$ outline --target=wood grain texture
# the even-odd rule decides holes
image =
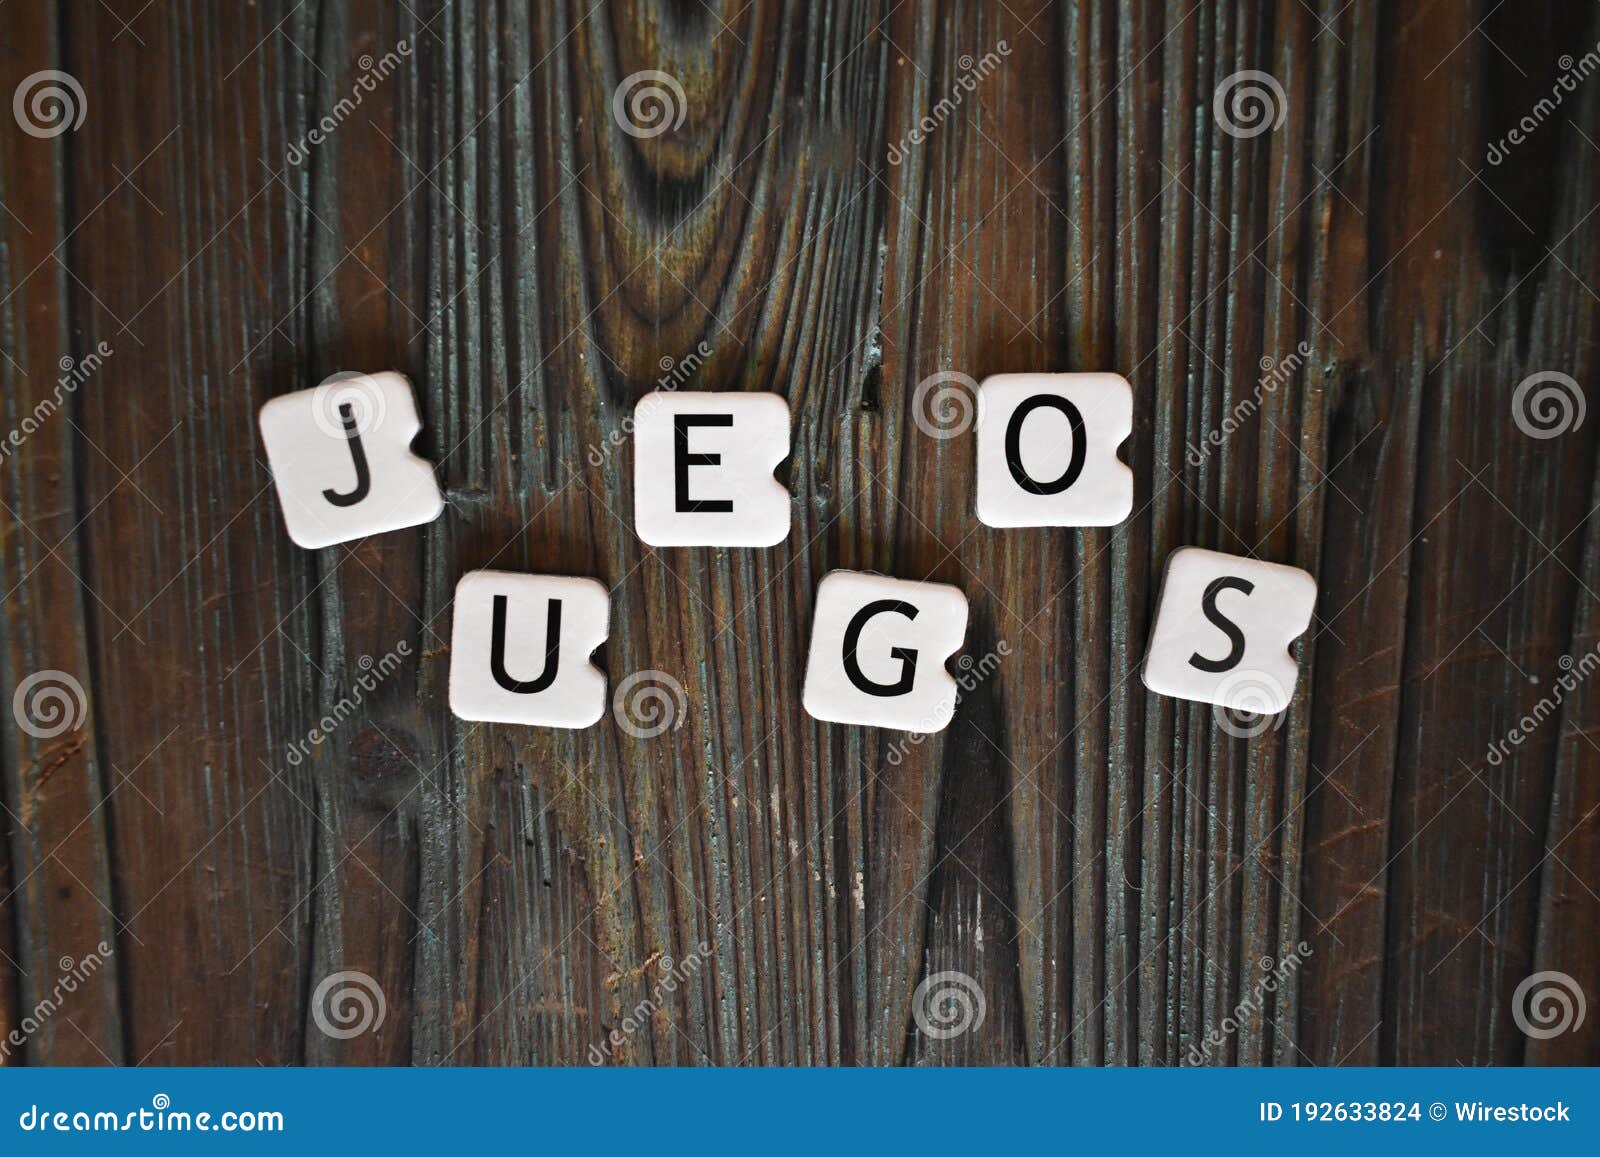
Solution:
[[[1580,79],[1500,165],[1485,156],[1600,40],[1593,5],[1387,4],[1371,0],[1007,0],[1003,3],[759,0],[265,0],[224,11],[196,0],[0,3],[0,89],[59,68],[82,84],[83,124],[55,137],[0,130],[0,417],[14,431],[102,344],[110,350],[0,462],[0,654],[7,694],[37,672],[58,672],[82,686],[82,725],[46,739],[0,714],[0,1036],[24,1031],[6,1063],[833,1064],[1600,1063],[1600,697],[1577,675],[1600,643],[1597,422],[1534,439],[1512,419],[1519,382],[1556,371],[1591,389],[1600,371],[1600,80]],[[993,530],[973,515],[973,438],[930,435],[929,376],[1109,368],[1134,382],[1134,517],[1109,530]],[[612,716],[579,733],[462,722],[446,709],[452,589],[463,571],[483,567],[595,576],[613,591],[612,635],[597,657],[614,689],[635,672],[666,688],[676,725],[644,738]],[[262,402],[347,368],[409,374],[449,505],[439,522],[314,553],[287,541],[254,426]],[[793,533],[773,550],[647,549],[632,532],[631,406],[659,386],[778,391],[794,411]],[[1186,544],[1295,564],[1319,579],[1293,707],[1258,739],[1231,738],[1204,708],[1148,694],[1137,675],[1165,558]],[[971,600],[969,689],[949,730],[926,738],[817,723],[799,705],[815,586],[840,566],[958,584]],[[1517,985],[1536,971],[1565,973],[1591,1008],[1579,1030],[1530,1039],[1511,1016]],[[1244,69],[1269,73],[1283,93],[1277,127],[1236,136],[1219,124],[1218,87]],[[918,1027],[918,986],[953,971],[982,996],[982,1025],[948,1037]],[[347,971],[382,993],[383,1021],[351,1037],[324,1031],[326,992]],[[630,77],[666,73],[663,131],[627,132]],[[41,1018],[62,967],[106,941],[107,966]],[[1526,738],[1489,754],[1531,712]]]

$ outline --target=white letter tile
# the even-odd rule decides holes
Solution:
[[[768,547],[781,542],[788,535],[791,515],[790,494],[772,475],[790,451],[790,414],[786,401],[776,394],[748,392],[660,392],[645,395],[634,410],[636,532],[644,543],[658,547],[685,546]]]
[[[1117,458],[1117,448],[1132,432],[1132,391],[1126,379],[1111,373],[1073,373],[1069,374],[1007,374],[988,377],[979,388],[977,440],[977,513],[981,522],[994,527],[1057,526],[1109,526],[1125,521],[1133,507],[1133,472]]]
[[[1297,664],[1287,647],[1309,627],[1316,598],[1315,579],[1302,569],[1196,548],[1175,551],[1168,561],[1143,669],[1145,687],[1158,694],[1216,704],[1230,709],[1268,715],[1283,711],[1291,702],[1297,679]]]
[[[821,720],[930,733],[946,728],[955,711],[958,684],[943,666],[963,643],[969,607],[963,592],[951,585],[899,580],[875,574],[837,570],[827,574],[819,585],[802,700],[807,713]]]
[[[444,502],[431,464],[409,450],[421,426],[410,382],[397,372],[371,374],[337,373],[316,387],[276,397],[262,406],[259,425],[290,538],[301,547],[318,548],[370,535],[430,522],[443,511]]]
[[[596,723],[605,711],[605,675],[588,660],[608,635],[609,594],[596,580],[483,570],[464,574],[456,586],[449,677],[450,710],[462,719],[579,729]]]

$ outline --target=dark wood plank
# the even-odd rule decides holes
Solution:
[[[81,394],[86,503],[78,511],[88,543],[87,585],[96,595],[92,658],[109,762],[132,776],[107,804],[125,925],[129,1059],[158,1064],[300,1060],[308,994],[306,901],[312,888],[316,823],[301,801],[312,799],[309,770],[287,763],[288,747],[305,737],[327,701],[308,645],[314,563],[282,538],[254,434],[255,410],[295,378],[294,344],[278,327],[292,312],[303,266],[266,259],[271,253],[306,252],[289,195],[267,162],[281,158],[284,105],[300,83],[276,71],[301,59],[279,37],[305,31],[282,12],[251,10],[224,22],[197,8],[153,9],[129,32],[89,2],[65,15],[72,70],[86,81],[91,113],[71,139],[72,273],[66,291],[86,340],[106,339],[118,350],[100,389]]]
[[[1575,600],[1590,597],[1577,583],[1583,526],[1589,514],[1594,445],[1591,427],[1549,440],[1527,437],[1513,418],[1516,385],[1538,371],[1558,369],[1592,379],[1594,246],[1592,165],[1582,137],[1561,125],[1565,140],[1552,135],[1510,169],[1471,183],[1463,165],[1418,176],[1446,232],[1431,250],[1425,237],[1395,257],[1396,290],[1407,285],[1423,321],[1409,335],[1413,359],[1427,365],[1421,417],[1432,451],[1419,454],[1416,488],[1418,510],[1439,515],[1414,546],[1393,805],[1384,1055],[1402,1063],[1503,1063],[1519,1058],[1525,1041],[1508,1016],[1512,991],[1533,970],[1533,932],[1559,731],[1543,728],[1501,765],[1486,764],[1486,749],[1520,713],[1529,691],[1555,674],[1572,629]],[[1565,25],[1557,9],[1541,14],[1549,42],[1595,29]],[[1524,264],[1525,240],[1538,222],[1534,246],[1545,260]],[[1527,183],[1527,172],[1559,173],[1569,166],[1570,178]],[[1486,73],[1492,44],[1469,43]],[[1506,101],[1515,109],[1534,89],[1531,83]],[[1451,1000],[1445,993],[1485,993],[1480,1001]],[[1428,44],[1430,54],[1449,51],[1452,41]],[[1486,125],[1509,116],[1491,105]],[[1438,266],[1453,261],[1460,273],[1444,270],[1442,294]],[[1596,107],[1591,99],[1582,113],[1592,128]],[[1463,849],[1483,849],[1465,865]],[[1480,142],[1461,142],[1476,157]],[[1431,95],[1420,81],[1419,103]]]
[[[1313,848],[1306,904],[1325,913],[1329,936],[1304,977],[1315,1003],[1303,1013],[1308,1053],[1322,1062],[1501,1063],[1541,1051],[1517,1032],[1510,1015],[1512,990],[1536,967],[1531,937],[1540,879],[1561,871],[1548,855],[1569,803],[1563,799],[1546,831],[1556,747],[1572,753],[1555,724],[1502,763],[1486,754],[1554,675],[1572,607],[1590,601],[1578,572],[1583,535],[1562,536],[1588,523],[1593,442],[1582,428],[1551,442],[1530,439],[1512,420],[1516,384],[1544,368],[1587,374],[1593,246],[1584,221],[1594,206],[1591,149],[1564,123],[1503,169],[1483,162],[1487,144],[1550,90],[1545,70],[1505,86],[1501,44],[1539,61],[1534,47],[1593,37],[1572,9],[1551,6],[1469,33],[1468,12],[1400,36],[1385,23],[1377,37],[1403,51],[1378,102],[1395,113],[1383,130],[1382,164],[1404,190],[1379,246],[1392,316],[1376,329],[1376,364],[1396,367],[1387,384],[1351,366],[1339,478],[1412,500],[1376,507],[1376,520],[1339,528],[1343,573],[1335,585],[1326,660],[1338,689],[1324,705],[1313,762],[1326,785],[1307,814]],[[1489,99],[1480,117],[1439,123],[1436,114],[1453,69],[1478,74]],[[1588,976],[1592,951],[1566,954],[1568,967]],[[1441,146],[1421,151],[1403,143],[1424,131]],[[1593,1047],[1574,1038],[1558,1046],[1569,1058]],[[1587,124],[1596,109],[1587,101],[1572,116]]]
[[[122,781],[136,772],[122,751],[103,751],[100,736],[117,725],[94,671],[92,649],[108,610],[92,582],[93,563],[83,516],[112,495],[93,470],[91,441],[82,426],[94,395],[114,379],[114,353],[100,357],[104,336],[74,305],[74,266],[81,240],[71,234],[74,199],[65,155],[72,138],[61,133],[83,108],[83,93],[40,73],[49,61],[82,72],[62,38],[58,5],[41,3],[6,17],[21,41],[46,51],[0,59],[0,79],[7,93],[26,93],[23,121],[14,120],[0,139],[0,198],[6,205],[4,260],[0,265],[0,323],[4,352],[0,367],[8,441],[0,468],[5,616],[0,622],[10,710],[5,718],[3,817],[8,833],[9,867],[0,914],[8,919],[0,943],[10,973],[3,989],[6,1035],[16,1027],[28,1038],[20,1050],[8,1046],[9,1059],[54,1064],[106,1064],[125,1060],[119,985],[138,937],[127,926],[108,829]],[[112,951],[86,984],[77,985],[77,962],[100,957],[102,943]],[[67,1001],[57,986],[69,974],[76,990]]]

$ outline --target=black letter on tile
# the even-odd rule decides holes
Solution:
[[[497,683],[507,691],[520,694],[533,694],[546,690],[554,681],[559,666],[560,632],[562,602],[558,599],[551,599],[548,608],[546,632],[546,652],[544,669],[535,679],[526,681],[516,679],[508,674],[505,664],[506,639],[507,595],[494,595],[491,652],[491,671]]]
[[[902,615],[909,620],[914,620],[919,612],[915,605],[899,600],[885,599],[871,602],[858,611],[847,626],[843,642],[843,659],[845,671],[851,683],[860,691],[876,697],[892,697],[906,694],[912,689],[918,652],[914,649],[895,647],[890,649],[890,656],[900,660],[902,665],[898,678],[891,684],[876,683],[867,678],[860,668],[858,656],[859,638],[868,621],[879,613],[894,613]]]
[[[1216,605],[1217,598],[1223,590],[1238,590],[1247,595],[1253,592],[1254,584],[1242,578],[1227,576],[1213,580],[1207,587],[1202,598],[1202,607],[1206,618],[1221,630],[1230,640],[1231,649],[1222,660],[1210,660],[1196,652],[1190,656],[1190,664],[1200,670],[1212,673],[1224,672],[1236,666],[1242,658],[1245,650],[1245,639],[1238,626],[1224,616]]]
[[[344,430],[356,472],[356,485],[351,492],[340,494],[331,487],[324,490],[323,495],[328,502],[339,507],[353,506],[363,500],[370,493],[370,473],[353,408],[349,403],[341,403],[339,408]]]
[[[1014,410],[1007,426],[1005,441],[1006,460],[1013,478],[1022,489],[1030,493],[1042,495],[1058,494],[1072,485],[1082,473],[1085,456],[1085,425],[1080,411],[1069,399],[1047,394],[1028,397]],[[1038,482],[1028,475],[1022,462],[1020,444],[1023,423],[1032,411],[1040,408],[1053,408],[1062,412],[1069,422],[1072,441],[1071,457],[1064,473],[1054,481]]]
[[[688,493],[688,468],[692,465],[719,465],[722,455],[715,453],[690,453],[688,446],[689,428],[695,426],[718,427],[732,427],[733,414],[679,414],[674,416],[675,454],[675,487],[676,511],[680,513],[699,512],[729,513],[733,511],[733,501],[728,499],[692,499]]]

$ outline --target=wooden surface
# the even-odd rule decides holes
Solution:
[[[47,67],[76,77],[88,103],[80,127],[53,138],[0,130],[0,380],[8,429],[53,392],[61,359],[114,352],[0,467],[3,689],[42,669],[68,673],[87,690],[84,726],[47,740],[1,719],[0,1039],[101,939],[111,959],[8,1057],[10,1063],[586,1063],[676,961],[701,960],[607,1063],[1181,1063],[1213,1028],[1224,1063],[1597,1063],[1600,1048],[1600,687],[1584,683],[1496,767],[1485,755],[1600,638],[1599,419],[1539,440],[1512,421],[1513,391],[1533,372],[1564,372],[1592,391],[1600,365],[1600,77],[1582,81],[1499,166],[1485,155],[1600,38],[1597,5],[1566,0],[950,3],[902,0],[638,0],[634,2],[10,0],[0,3],[0,96]],[[640,740],[613,721],[576,733],[460,723],[446,709],[451,590],[462,571],[483,566],[596,576],[614,592],[608,679],[654,669],[682,683],[681,726]],[[930,373],[1110,369],[1134,382],[1136,514],[1114,530],[989,530],[973,517],[973,438],[933,439],[913,421],[913,391]],[[632,533],[631,451],[595,456],[640,396],[705,344],[683,386],[779,391],[794,412],[794,533],[774,550],[646,549]],[[409,374],[449,504],[438,523],[314,553],[287,541],[253,423],[263,401],[347,368]],[[1318,618],[1298,646],[1302,683],[1282,726],[1250,742],[1220,732],[1208,709],[1150,695],[1136,678],[1162,562],[1186,543],[1302,566],[1319,578]],[[1009,653],[926,742],[808,719],[798,693],[816,583],[838,566],[959,584],[973,602],[966,654]],[[384,1023],[345,1040],[320,1031],[311,1007],[319,982],[342,969],[367,973],[385,995]],[[983,1025],[946,1040],[919,1031],[912,994],[927,975],[966,972],[984,994]],[[1517,984],[1549,969],[1587,994],[1582,1028],[1533,1040],[1511,1018]],[[1283,123],[1250,138],[1222,131],[1212,97],[1225,76],[1264,70],[1283,88]],[[624,78],[655,68],[682,85],[682,123],[647,138],[622,132],[611,97]],[[284,156],[402,38],[414,48],[298,166]],[[400,642],[411,654],[307,760],[287,755]],[[1185,455],[1304,341],[1304,362],[1199,466]],[[1271,960],[1303,963],[1235,1032],[1225,1030]],[[959,78],[1003,41],[1004,59],[969,92]],[[920,146],[906,134],[958,90]]]

